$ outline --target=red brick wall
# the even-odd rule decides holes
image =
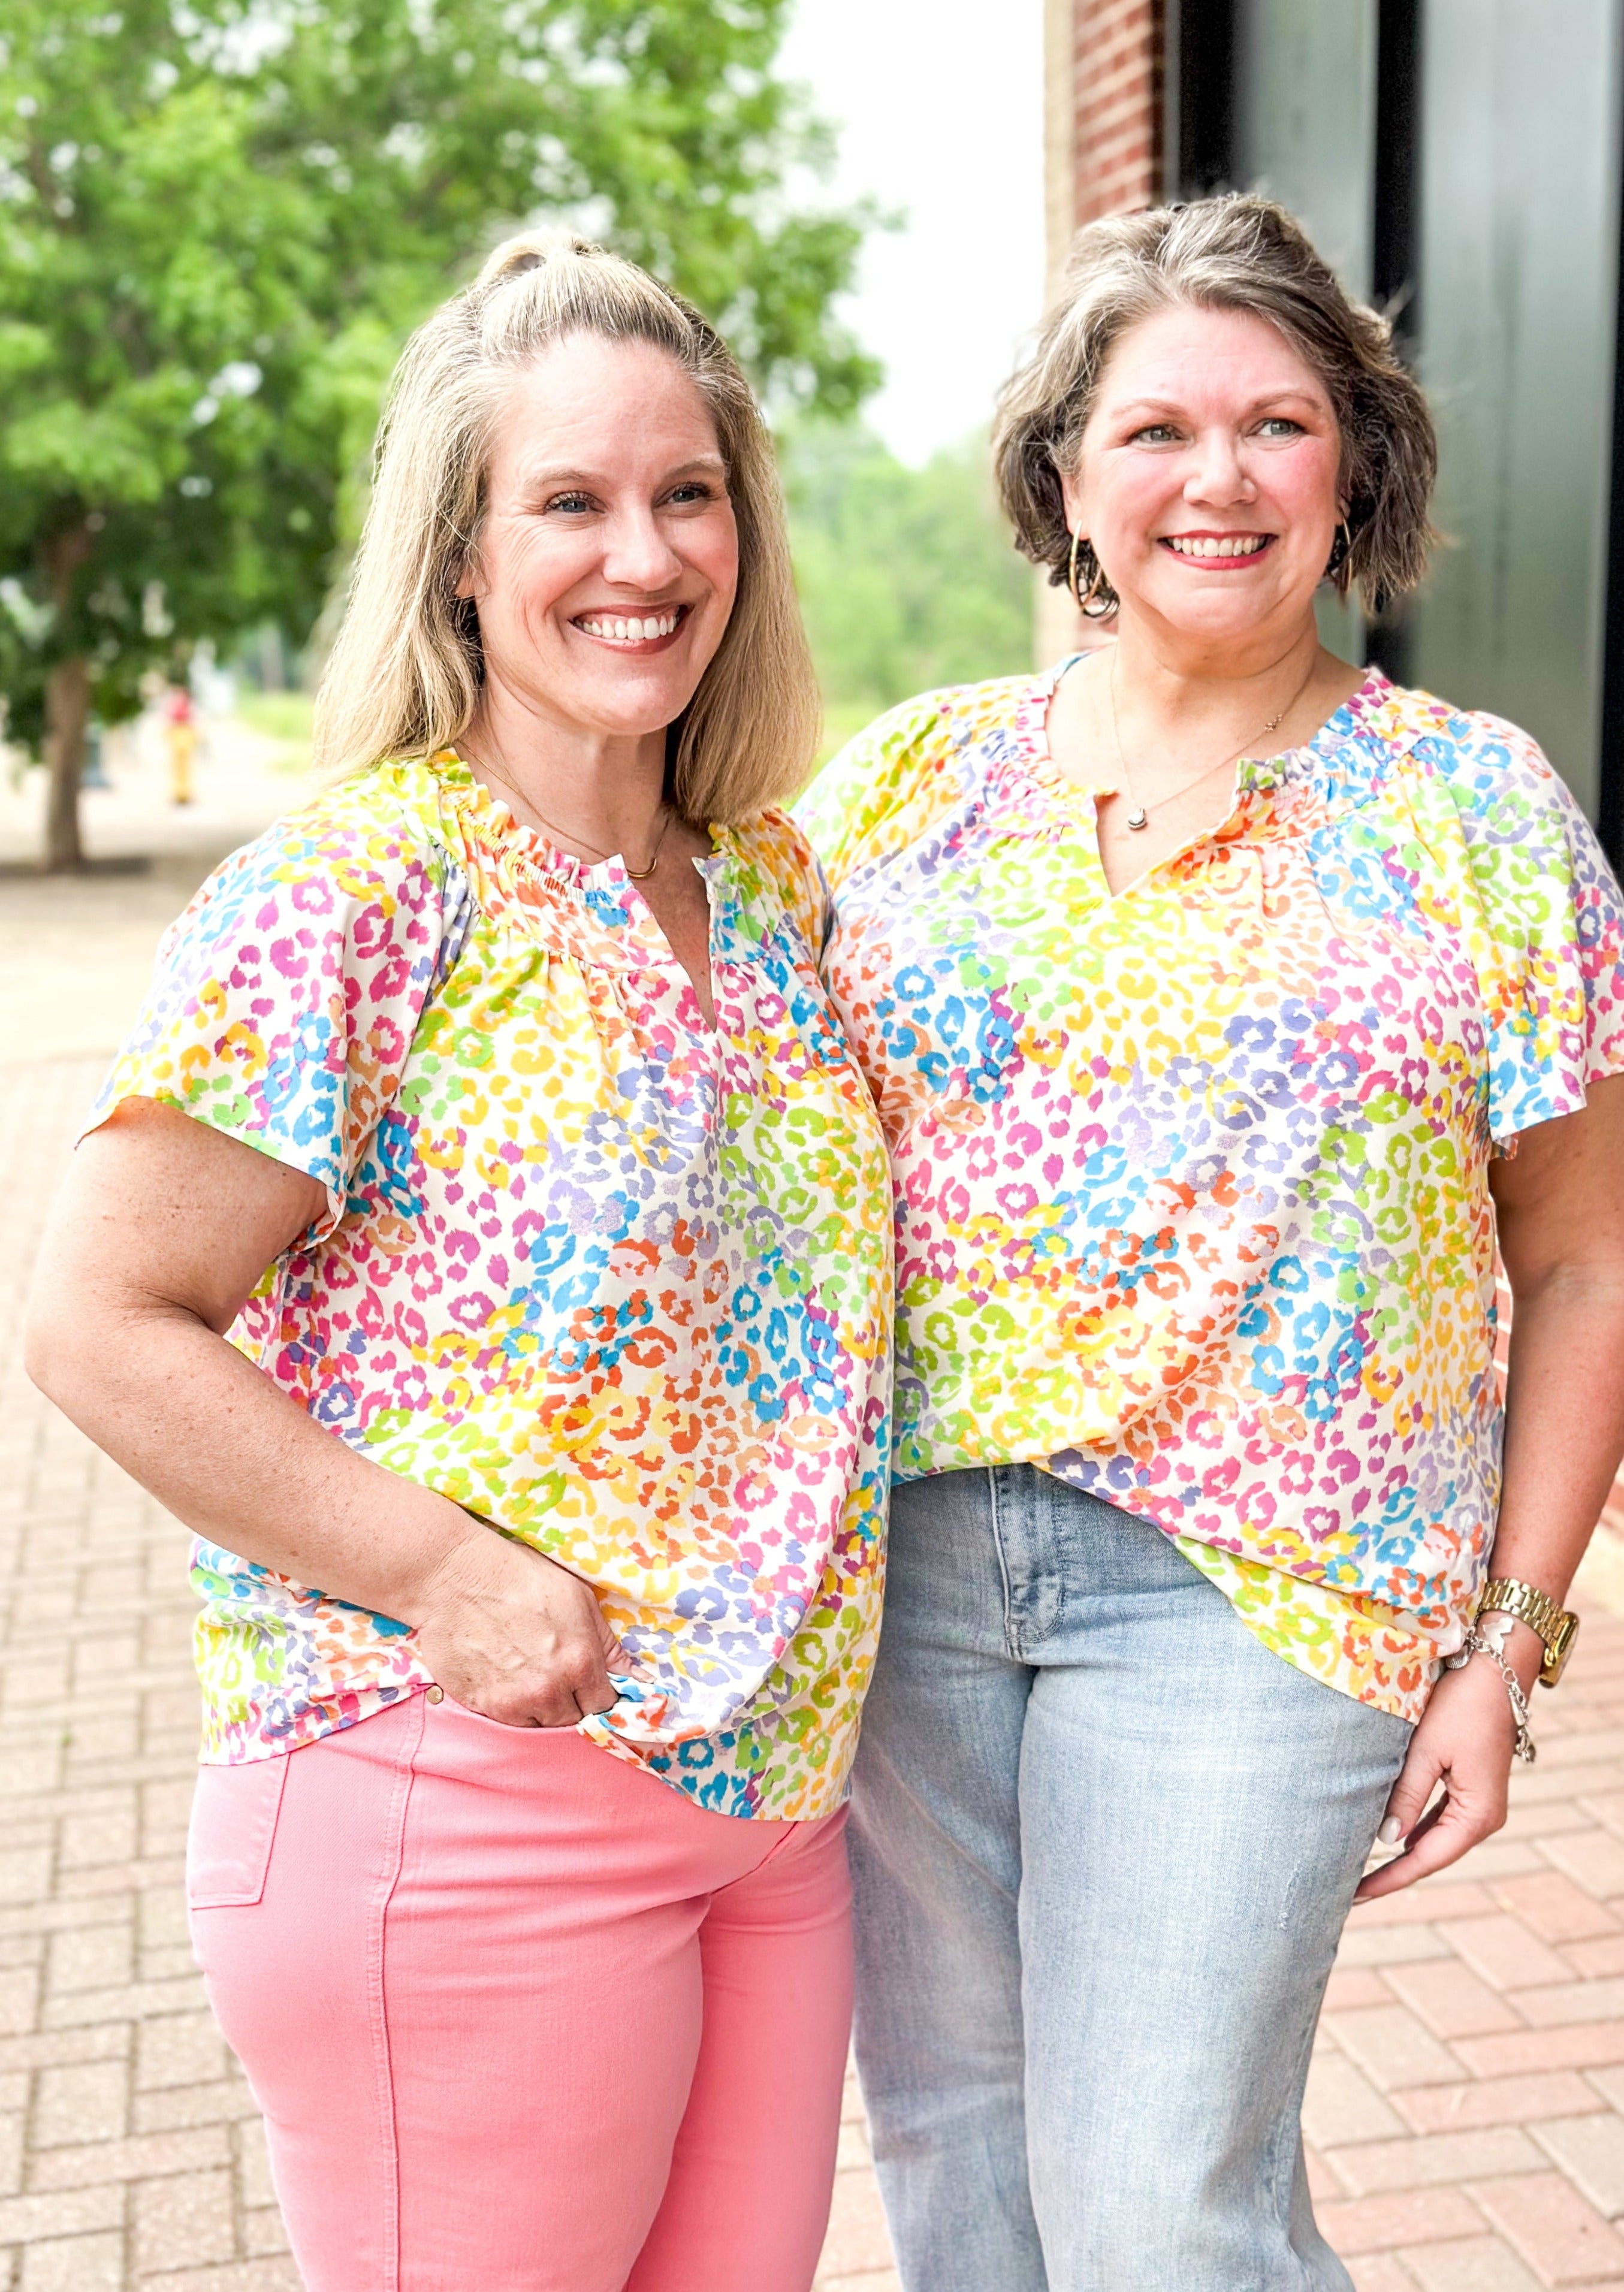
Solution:
[[[1048,264],[1047,297],[1052,302],[1061,289],[1066,255],[1077,228],[1103,215],[1157,204],[1161,197],[1163,0],[1045,0],[1045,67],[1046,222]],[[1042,666],[1070,652],[1106,641],[1100,625],[1083,621],[1063,591],[1050,587],[1040,573],[1036,583],[1035,656]]]
[[[1072,0],[1075,85],[1073,151],[1075,184],[1074,228],[1103,215],[1157,204],[1161,197],[1161,147],[1163,43],[1161,0]]]

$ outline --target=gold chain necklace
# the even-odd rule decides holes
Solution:
[[[1242,756],[1255,743],[1274,731],[1291,712],[1311,682],[1317,665],[1317,650],[1306,674],[1283,708],[1235,749],[1173,793],[1147,804],[1137,800],[1128,763],[1120,737],[1116,684],[1117,656],[1113,653],[1111,666],[1110,690],[1113,737],[1127,794],[1133,807],[1127,816],[1126,825],[1135,833],[1148,827],[1150,812],[1177,800]]]
[[[481,768],[492,779],[497,781],[519,804],[525,806],[562,847],[580,844],[589,855],[603,862],[619,855],[629,879],[642,884],[654,876],[674,813],[670,805],[662,803],[660,809],[663,817],[647,866],[641,870],[633,867],[623,853],[618,855],[603,851],[578,835],[572,835],[541,813],[532,800],[525,797],[488,763]],[[464,758],[465,762],[478,761]]]
[[[579,835],[570,835],[542,814],[531,801],[529,809],[548,832],[565,844],[577,843],[598,860],[606,861],[617,856],[621,857],[628,879],[640,883],[649,880],[656,872],[662,847],[674,815],[670,806],[661,803],[662,821],[646,867],[642,869],[634,868],[622,853],[618,855],[602,851]]]

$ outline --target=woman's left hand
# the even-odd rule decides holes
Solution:
[[[1506,1684],[1494,1663],[1476,1654],[1462,1669],[1443,1671],[1412,1738],[1402,1770],[1390,1794],[1383,1829],[1396,1821],[1394,1838],[1406,1840],[1405,1852],[1363,1878],[1353,1898],[1356,1903],[1392,1893],[1452,1863],[1505,1824],[1515,1730]],[[1440,1781],[1446,1794],[1429,1812],[1427,1804]]]

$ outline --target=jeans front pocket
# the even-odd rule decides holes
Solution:
[[[291,1753],[239,1765],[202,1767],[198,1772],[189,1831],[187,1856],[187,1899],[190,1910],[257,1905],[263,1893]]]

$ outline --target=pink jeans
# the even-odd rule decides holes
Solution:
[[[420,1694],[324,1741],[263,1763],[200,1771],[188,1862],[192,1933],[211,2000],[265,2113],[276,2185],[308,2292],[808,2292],[828,2215],[850,2014],[849,1897],[842,1812],[810,1824],[747,1820],[713,1813],[568,1731],[513,1731]]]

